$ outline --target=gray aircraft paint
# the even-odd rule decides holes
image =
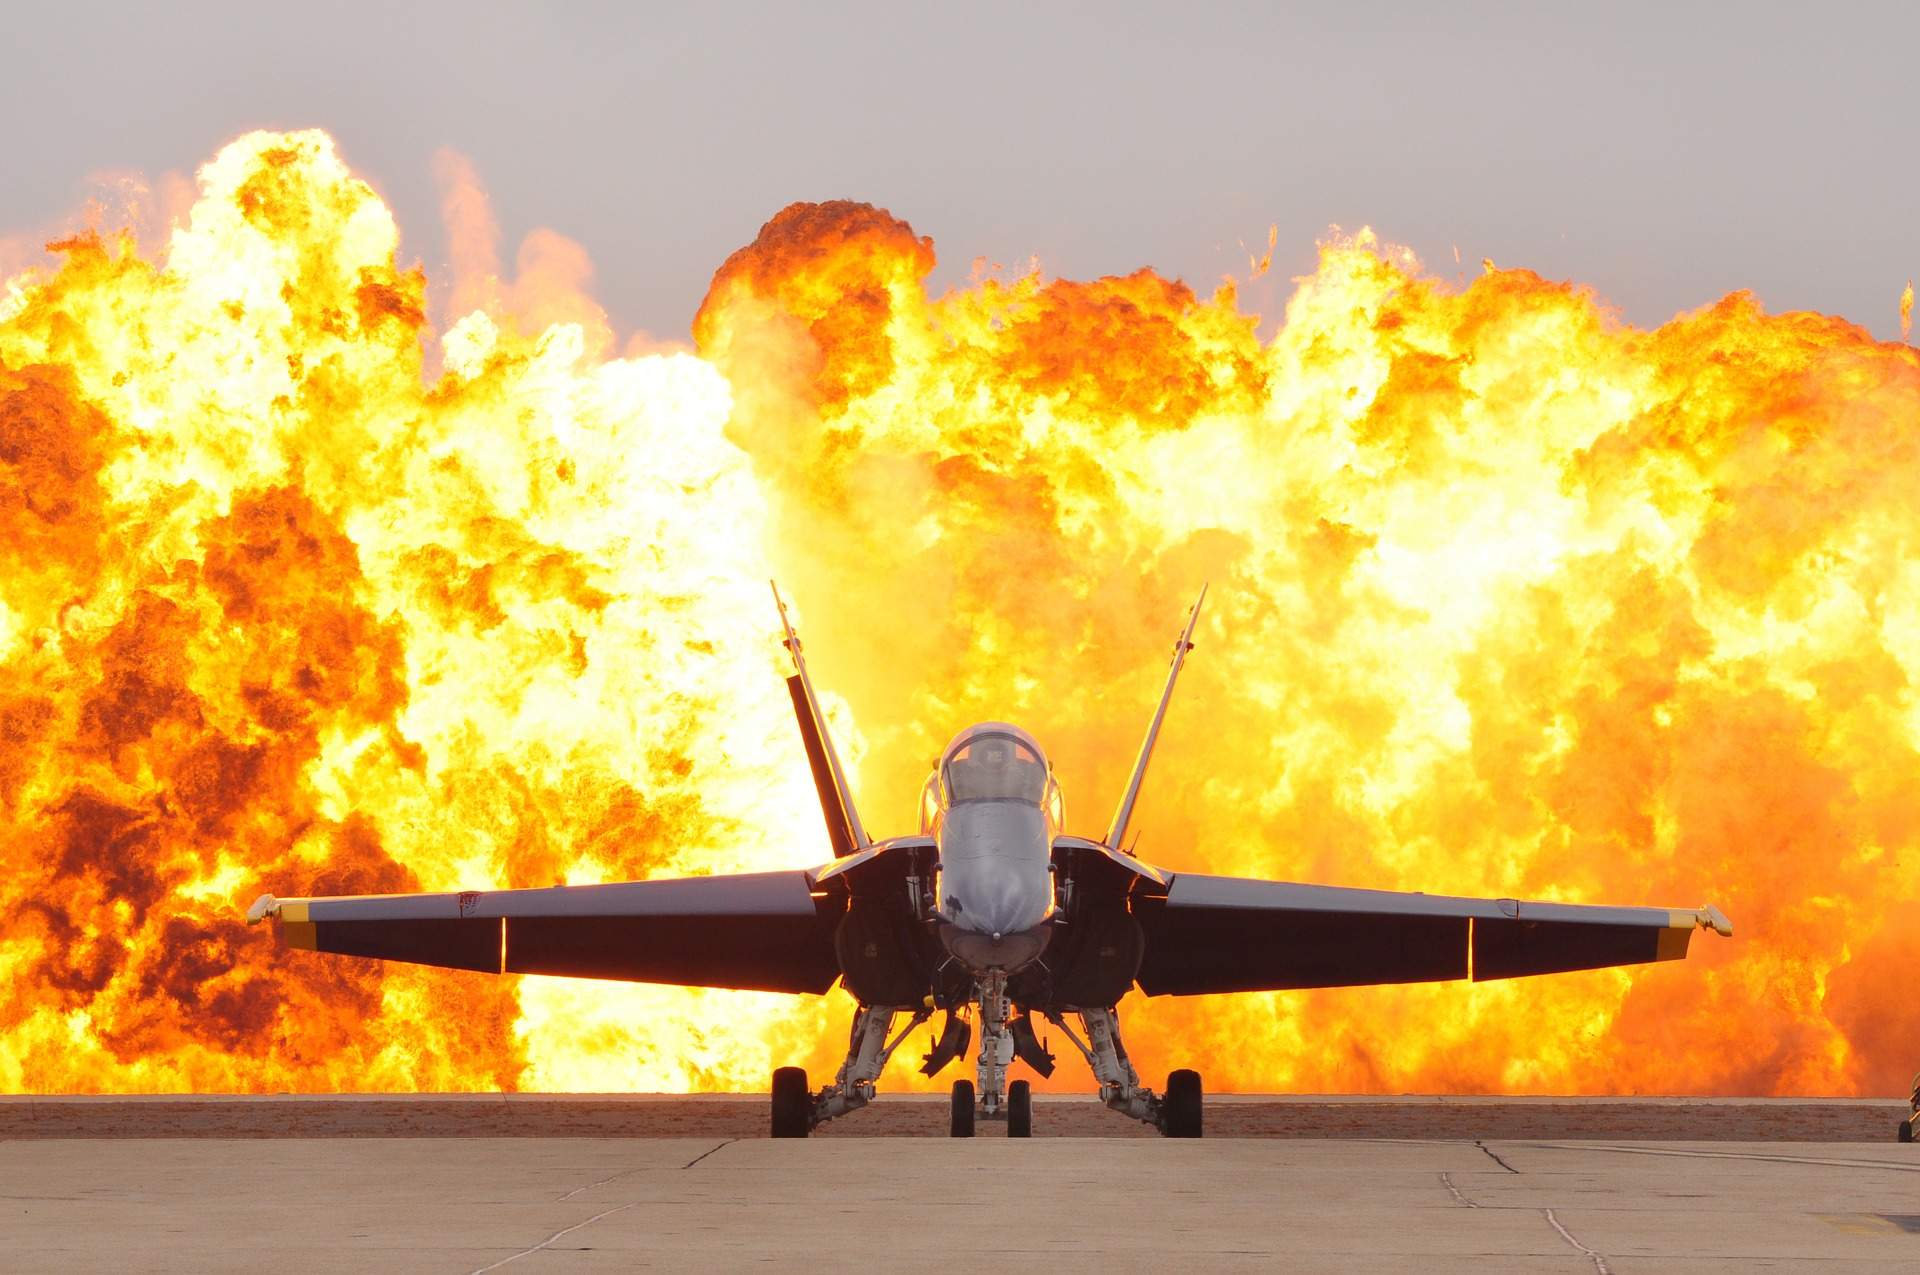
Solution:
[[[938,837],[940,872],[939,900],[942,918],[965,929],[997,937],[1019,933],[1041,924],[1053,909],[1050,875],[1051,831],[1040,807],[1016,801],[979,801],[962,804],[947,812]]]

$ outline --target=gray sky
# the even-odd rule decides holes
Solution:
[[[939,287],[963,279],[975,255],[1015,264],[1036,253],[1049,273],[1085,277],[1151,265],[1207,289],[1279,225],[1274,275],[1245,291],[1248,305],[1272,316],[1329,223],[1368,225],[1452,275],[1454,244],[1472,272],[1482,257],[1588,283],[1643,325],[1747,286],[1772,308],[1835,311],[1893,337],[1901,285],[1920,270],[1920,194],[1913,73],[1920,5],[1815,5],[1774,13],[1748,5],[989,4],[696,5],[333,3],[36,6],[11,10],[0,109],[11,122],[0,201],[0,231],[38,228],[73,207],[95,169],[189,170],[248,127],[322,125],[397,209],[406,257],[439,274],[445,258],[430,160],[442,145],[467,153],[488,185],[510,254],[524,231],[544,224],[583,242],[597,266],[597,294],[620,327],[682,337],[714,268],[788,201],[851,196],[884,205],[936,240]]]

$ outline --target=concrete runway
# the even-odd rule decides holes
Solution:
[[[1920,1270],[1920,1144],[1411,1141],[841,1138],[780,1142],[759,1138],[332,1138],[324,1139],[33,1139],[0,1141],[0,1268],[9,1271],[565,1271],[651,1269],[997,1268],[1039,1271],[1212,1270],[1673,1273],[1791,1268],[1839,1273]]]

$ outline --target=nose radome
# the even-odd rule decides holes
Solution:
[[[948,920],[970,932],[997,939],[1023,932],[1044,921],[1051,904],[1050,851],[1042,812],[1016,803],[962,803],[951,812],[940,836],[941,895]]]
[[[1043,892],[1028,888],[1028,883],[1009,872],[1002,874],[980,874],[963,905],[951,909],[950,914],[955,922],[970,930],[990,936],[997,941],[1007,935],[1025,931],[1044,919],[1047,901]]]

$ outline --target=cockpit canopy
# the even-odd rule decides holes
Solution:
[[[1017,802],[1041,808],[1055,833],[1065,825],[1061,790],[1039,745],[1028,733],[1008,723],[988,722],[969,727],[948,744],[923,790],[921,801],[921,832],[932,835],[941,827],[946,810],[972,802]]]
[[[949,807],[972,801],[1017,801],[1037,806],[1046,801],[1050,777],[1047,763],[1034,739],[1016,727],[1003,723],[985,723],[968,728],[952,741],[943,754],[939,769],[942,804]]]

